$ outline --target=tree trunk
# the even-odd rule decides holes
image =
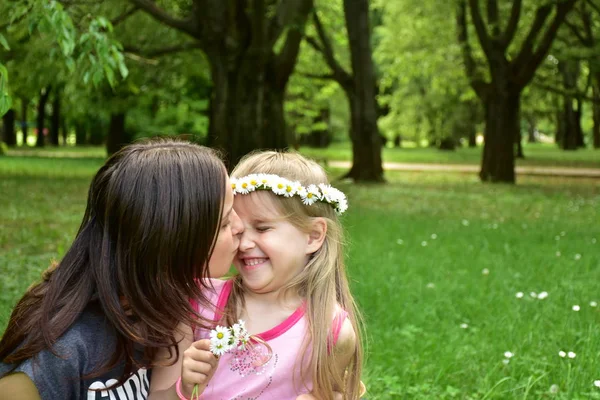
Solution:
[[[45,121],[45,108],[51,89],[52,88],[49,86],[41,91],[38,103],[37,112],[37,134],[36,147],[44,147],[45,143],[44,137]]]
[[[3,121],[3,141],[9,146],[16,146],[17,142],[16,140],[15,123],[15,112],[13,109],[9,109],[2,117]]]
[[[59,146],[60,130],[61,111],[60,108],[60,91],[55,89],[54,94],[54,98],[52,104],[52,113],[50,123],[50,128],[49,132],[50,144],[54,146]]]
[[[128,143],[128,140],[125,129],[125,122],[126,116],[125,111],[121,113],[111,114],[110,124],[107,138],[106,145],[107,154],[109,155],[113,154],[123,147]]]
[[[485,104],[485,120],[484,147],[480,175],[481,180],[485,182],[498,182],[515,183],[515,156],[514,145],[520,126],[519,122],[520,96],[520,92],[507,94],[491,92],[487,98]]]
[[[537,142],[536,131],[536,122],[535,118],[531,117],[529,117],[528,119],[527,117],[528,131],[528,143],[535,143]]]
[[[562,121],[564,125],[560,129],[560,147],[564,150],[576,150],[578,146],[578,129],[580,129],[579,118],[575,105],[576,99],[570,93],[577,91],[577,81],[579,74],[579,66],[578,62],[569,60],[559,62],[559,71],[562,77],[563,83],[566,93],[563,97],[563,117]]]
[[[86,123],[81,120],[77,120],[74,124],[76,139],[76,146],[81,146],[87,144],[88,144],[88,135]]]
[[[595,82],[593,86],[593,100],[592,104],[593,126],[593,149],[600,149],[600,74],[596,74],[595,78]]]
[[[581,120],[583,103],[581,99],[577,96],[576,102],[577,106],[575,110],[575,124],[576,144],[578,148],[585,148],[585,143],[582,126],[581,125]]]
[[[347,93],[350,101],[351,115],[351,137],[353,152],[353,164],[351,170],[345,175],[357,181],[384,182],[381,152],[381,137],[377,124],[377,115],[375,75],[370,42],[369,15],[369,6],[367,0],[344,0],[344,11],[351,55],[353,87],[353,93]]]
[[[21,100],[21,127],[23,138],[23,145],[25,146],[27,145],[28,133],[28,111],[29,99],[22,97]]]
[[[99,117],[96,116],[92,117],[88,117],[86,124],[89,129],[89,141],[88,141],[90,145],[99,145],[103,144],[106,133],[105,129],[106,127],[105,121]]]

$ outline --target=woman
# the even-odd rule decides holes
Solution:
[[[130,145],[112,156],[98,171],[89,188],[87,207],[77,236],[61,262],[44,273],[42,281],[29,289],[16,306],[0,343],[0,398],[39,399],[140,399],[148,396],[151,361],[159,350],[169,349],[178,358],[177,342],[179,335],[173,328],[180,323],[196,326],[208,324],[191,306],[188,299],[199,299],[201,306],[211,307],[195,281],[208,283],[208,277],[218,277],[227,272],[237,249],[242,225],[233,208],[233,195],[224,165],[212,150],[186,142],[160,140]]]

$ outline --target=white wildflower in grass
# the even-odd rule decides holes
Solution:
[[[509,359],[513,357],[515,355],[512,352],[508,351],[507,350],[504,354],[504,357]]]
[[[462,220],[462,225],[465,226],[469,226],[469,221],[465,219]]]
[[[522,224],[522,228],[525,229],[527,229],[528,225],[526,224]]]
[[[435,288],[435,284],[431,282],[429,283],[425,286],[429,289],[433,289]]]
[[[555,236],[555,240],[558,241],[560,240],[560,236],[556,235],[558,236]]]
[[[421,245],[424,247],[428,245],[427,241],[422,241]]]
[[[545,291],[544,291],[540,293],[539,292],[538,299],[542,300],[548,297],[548,293]]]
[[[572,308],[572,310],[576,312],[580,311],[580,306],[578,305],[573,305]]]
[[[497,229],[498,228],[498,224],[496,223],[495,222],[492,226],[492,229]]]
[[[580,255],[582,254],[575,254],[574,259],[576,260],[580,260],[582,256]]]
[[[600,380],[595,380],[593,384],[595,385],[593,386],[600,388]]]
[[[561,350],[561,351],[558,352],[558,355],[563,358],[566,357],[567,353]]]
[[[482,271],[482,274],[485,275],[489,275],[490,272],[488,268],[484,268]]]
[[[557,384],[553,384],[553,386],[552,384],[549,390],[550,393],[555,394],[559,392],[559,386]]]
[[[598,241],[597,240],[596,238],[592,238],[591,241],[592,244],[594,244]]]
[[[523,298],[524,294],[523,292],[517,292],[515,295],[515,297],[519,299],[522,298]]]
[[[566,234],[566,233],[567,232],[563,231],[559,234],[564,237]]]
[[[560,257],[561,256],[561,252],[559,251],[556,252],[556,257]]]
[[[504,365],[508,365],[510,363],[510,359],[503,359],[502,362]]]
[[[567,356],[572,359],[574,359],[576,357],[576,353],[575,353],[571,351],[567,353]]]
[[[537,293],[535,292],[530,292],[530,297],[535,298],[537,298]]]
[[[465,329],[467,329],[469,327],[467,323],[462,323],[461,325],[460,323],[460,328]]]
[[[595,301],[591,301],[590,304],[591,307],[597,307],[598,303]]]
[[[431,239],[433,239],[433,240],[437,239],[437,233],[436,235],[435,233],[431,235]]]
[[[402,245],[404,243],[403,239],[397,239],[396,243],[399,245]]]

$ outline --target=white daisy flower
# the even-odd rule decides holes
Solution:
[[[338,203],[336,209],[337,213],[341,215],[342,214],[348,209],[348,204],[346,198],[342,198]]]
[[[553,386],[552,384],[549,390],[550,393],[555,394],[559,392],[559,386],[557,384],[553,384]]]
[[[269,183],[272,181],[271,176],[271,175],[260,173],[262,174],[256,174],[257,184],[257,188],[261,188],[264,189],[268,188]]]
[[[515,295],[515,297],[521,299],[519,298],[523,298],[524,294],[523,292],[517,292]]]
[[[248,188],[249,192],[255,191],[257,187],[259,184],[259,178],[257,174],[250,174],[252,175],[248,175],[247,178]]]
[[[582,256],[580,255],[582,254],[575,254],[574,259],[576,260],[580,260]]]
[[[211,342],[220,343],[224,345],[224,346],[228,345],[231,338],[231,333],[229,329],[225,327],[221,326],[217,326],[214,330],[211,330],[210,334],[210,338]]]
[[[591,307],[597,307],[598,303],[595,301],[591,301],[590,304]]]
[[[238,193],[243,194],[247,194],[253,190],[255,189],[251,190],[251,186],[249,177],[245,177],[243,178],[242,178],[238,181],[237,186]]]
[[[335,194],[332,189],[333,189],[330,185],[322,184],[317,185],[320,189],[323,197],[322,198],[328,202],[330,203],[334,200]]]
[[[572,310],[577,312],[580,311],[580,306],[578,305],[573,305],[572,308]]]
[[[504,354],[505,357],[507,358],[511,358],[515,355],[512,352],[508,351],[507,350]]]
[[[538,299],[542,300],[548,297],[548,293],[545,291],[544,291],[540,293],[539,292]]]
[[[557,257],[560,257],[561,256],[561,252],[559,251],[557,251],[556,254]]]
[[[275,194],[280,195],[285,195],[286,193],[286,189],[288,185],[289,180],[288,182],[286,179],[277,177],[278,178],[273,179],[273,182],[270,182],[270,185],[271,189]]]
[[[465,219],[462,220],[462,225],[465,226],[469,226],[469,221]]]
[[[232,190],[236,195],[238,192],[238,180],[239,179],[231,177],[233,178],[230,178],[231,186]]]
[[[431,235],[431,239],[433,239],[433,240],[437,239],[437,233],[436,235],[435,233]]]
[[[503,359],[502,362],[504,365],[508,365],[510,363],[510,359]]]
[[[576,353],[575,353],[571,351],[567,353],[567,356],[572,359],[574,359],[576,357]]]
[[[530,295],[530,297],[535,298],[537,298],[537,293],[535,292],[531,292]]]
[[[468,327],[468,324],[466,323],[462,323],[461,325],[460,323],[460,328],[465,329],[469,328]]]
[[[403,239],[397,239],[396,243],[399,245],[402,245],[404,243]]]
[[[485,275],[489,275],[489,271],[490,272],[488,268],[484,268],[482,271],[482,274]]]
[[[229,346],[222,343],[216,342],[211,341],[210,346],[210,351],[217,357],[222,355],[228,351],[229,350]]]
[[[301,184],[298,182],[287,181],[285,187],[284,196],[286,197],[290,197],[294,196],[297,193],[298,187],[301,187]]]
[[[600,389],[600,380],[595,380],[594,382],[594,386],[599,387]]]
[[[565,352],[561,350],[561,351],[558,352],[558,355],[563,358],[566,357],[567,353],[566,355],[566,352]]]

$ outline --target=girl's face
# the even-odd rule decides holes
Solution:
[[[317,250],[309,233],[300,230],[280,216],[273,205],[258,196],[269,196],[268,193],[254,193],[235,196],[235,208],[242,222],[244,231],[241,236],[239,250],[234,262],[236,268],[242,276],[244,287],[253,292],[262,294],[276,292],[292,280],[308,263],[310,255]]]
[[[209,273],[210,277],[215,278],[221,277],[227,273],[237,252],[239,244],[239,235],[243,230],[243,226],[239,217],[233,207],[233,193],[231,189],[231,183],[227,177],[226,186],[226,194],[223,206],[221,225],[217,237],[212,255],[209,261]]]

